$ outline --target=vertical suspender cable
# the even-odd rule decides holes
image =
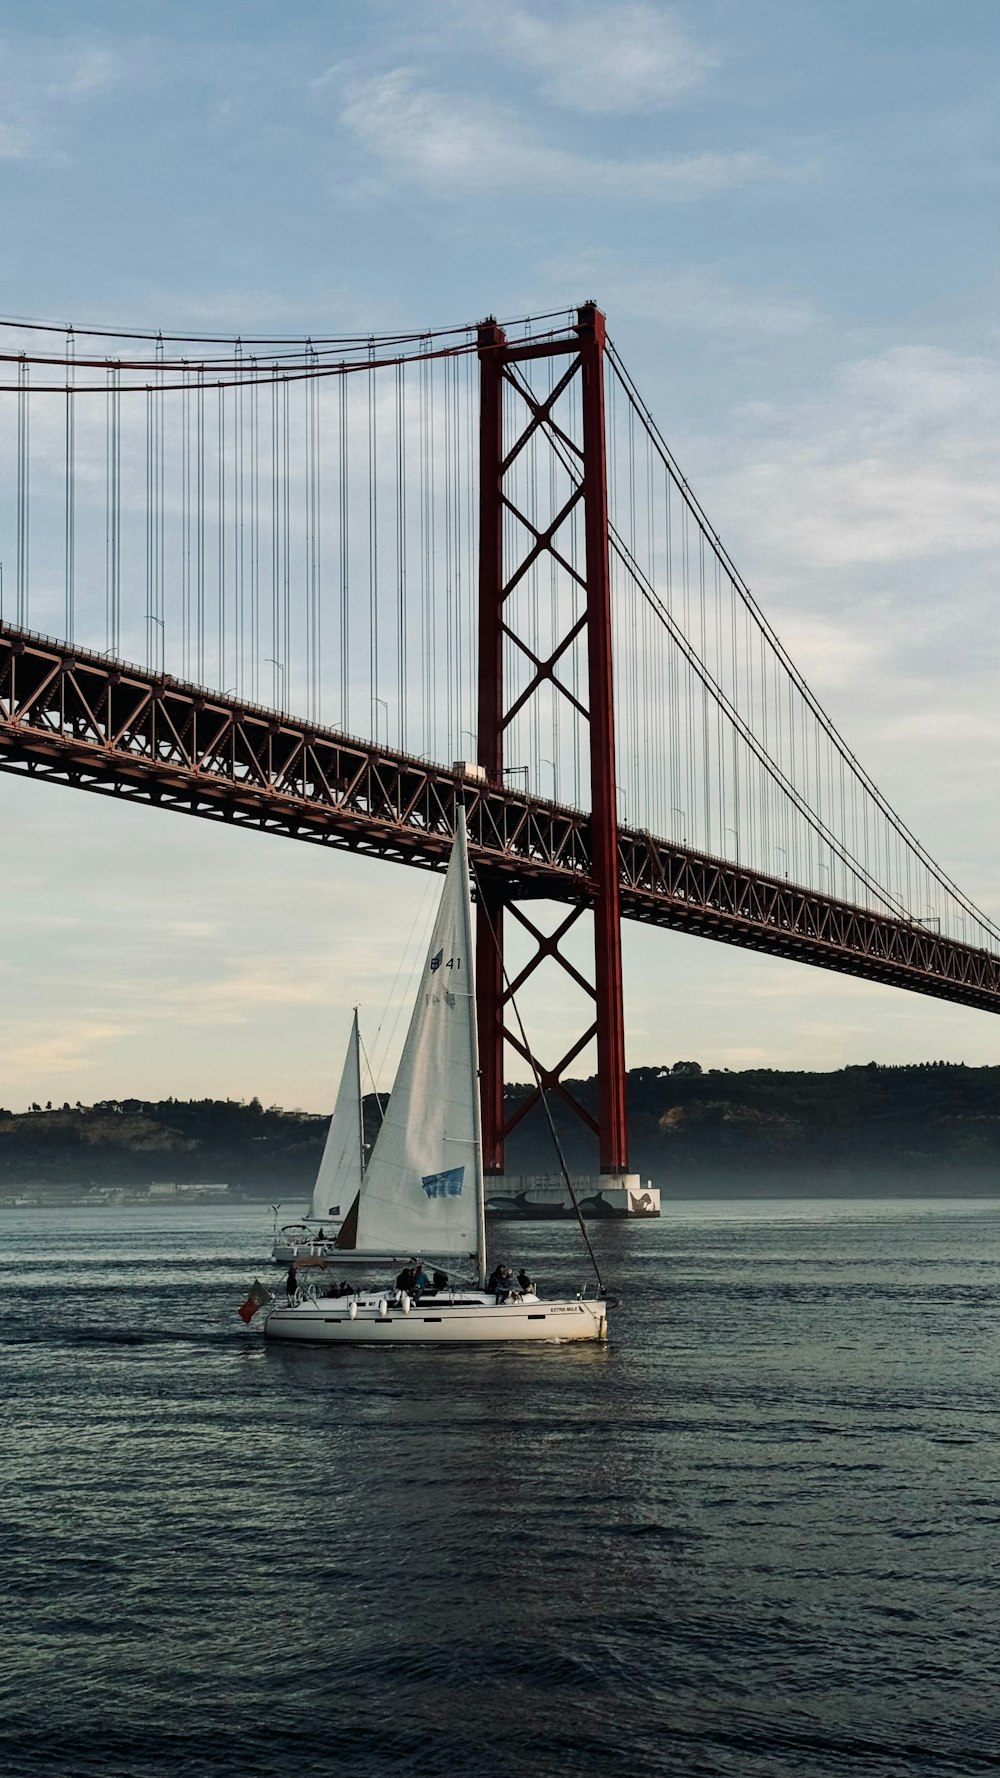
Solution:
[[[197,663],[198,682],[204,685],[206,672],[205,657],[205,625],[206,613],[205,530],[206,478],[205,437],[205,395],[203,366],[199,365],[197,372],[195,403],[196,424],[195,501],[196,559]]]
[[[234,439],[233,460],[233,555],[235,634],[235,665],[234,676],[238,695],[244,696],[246,655],[245,618],[244,462],[245,458],[242,342],[238,337],[234,343],[234,377],[233,400]]]
[[[369,583],[369,734],[378,743],[379,679],[378,542],[377,455],[377,421],[374,359],[375,348],[373,339],[369,344],[369,368],[367,380],[368,468],[368,557]]]
[[[17,506],[16,529],[16,609],[18,626],[27,627],[29,610],[30,474],[30,369],[23,355],[18,364],[17,420]]]
[[[271,384],[270,420],[271,510],[271,635],[272,697],[275,708],[285,708],[285,701],[281,663],[280,605],[281,559],[280,539],[281,525],[280,490],[280,457],[279,446],[280,424],[279,385],[276,374]]]
[[[349,587],[349,471],[348,420],[348,380],[342,369],[338,382],[338,412],[339,528],[340,608],[340,721],[344,729],[350,732],[350,610]]]
[[[226,689],[227,673],[226,667],[227,657],[226,587],[227,558],[226,543],[226,460],[227,454],[225,386],[221,379],[217,383],[217,572],[217,613],[218,625],[217,648],[217,687],[220,691]]]
[[[182,367],[181,416],[181,537],[180,556],[181,586],[181,669],[185,678],[190,677],[191,579],[191,444],[190,438],[191,398],[188,368],[186,361]]]
[[[260,699],[260,367],[251,356],[251,465],[249,469],[249,542],[251,594],[249,605],[249,689],[255,705]]]
[[[290,680],[292,666],[291,637],[291,547],[290,400],[290,388],[287,379],[282,382],[282,453],[281,476],[282,506],[282,633],[280,657],[285,667],[284,681]]]
[[[117,372],[114,364],[106,368],[105,425],[105,646],[107,651],[117,653],[119,646],[118,602],[119,598],[120,507],[120,445],[119,432],[120,404],[117,386]]]
[[[396,648],[397,654],[397,743],[401,750],[406,743],[406,441],[405,366],[399,363],[396,367],[395,410],[396,436],[396,544],[397,622]]]
[[[75,468],[75,431],[74,368],[75,344],[73,332],[69,329],[66,343],[65,438],[64,558],[65,638],[72,643],[75,636],[75,531],[76,511]]]

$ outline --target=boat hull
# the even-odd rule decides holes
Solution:
[[[382,1313],[374,1300],[358,1307],[353,1317],[345,1299],[319,1299],[271,1309],[263,1328],[266,1338],[312,1344],[390,1345],[485,1344],[524,1342],[604,1341],[607,1337],[606,1303],[581,1299],[558,1301],[523,1300],[516,1302],[414,1302],[408,1310],[387,1303]]]

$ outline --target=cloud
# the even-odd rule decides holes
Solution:
[[[0,119],[0,159],[16,160],[25,158],[30,152],[32,141],[31,132],[22,125]]]
[[[87,98],[115,83],[121,72],[121,59],[106,47],[89,44],[69,44],[62,49],[48,91],[53,97]]]
[[[844,366],[821,397],[783,411],[760,406],[742,413],[737,448],[746,460],[717,481],[711,497],[713,509],[736,518],[767,554],[809,569],[885,566],[996,550],[1000,543],[1000,511],[995,500],[1000,461],[994,418],[1000,404],[1000,360],[917,345],[898,347]]]
[[[694,200],[779,174],[773,163],[757,151],[712,152],[648,159],[594,158],[547,143],[510,110],[421,87],[411,69],[400,68],[350,85],[341,121],[381,163],[392,179],[422,185],[433,191],[458,196],[494,190],[587,192],[632,202],[673,202]]]
[[[120,1044],[123,1038],[137,1036],[137,1027],[112,1020],[77,1020],[54,1031],[39,1020],[34,1027],[19,1024],[17,1031],[0,1038],[0,1071],[3,1077],[5,1094],[10,1098],[17,1089],[31,1091],[33,1083],[40,1078],[44,1081],[52,1075],[85,1075],[109,1061],[108,1052]]]
[[[572,7],[547,18],[518,7],[488,13],[493,41],[501,51],[542,76],[542,90],[558,105],[593,114],[641,111],[670,102],[700,84],[714,59],[692,42],[663,11],[641,3],[607,7]]]
[[[4,53],[6,86],[13,96],[0,120],[0,160],[20,160],[52,157],[54,131],[69,102],[88,100],[116,82],[121,72],[120,58],[107,48],[75,39],[55,40],[25,36],[0,43]]]

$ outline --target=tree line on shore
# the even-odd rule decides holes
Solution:
[[[703,1069],[695,1060],[630,1070],[628,1100],[632,1168],[660,1185],[702,1184],[734,1175],[775,1179],[809,1168],[850,1175],[869,1169],[918,1179],[951,1167],[957,1179],[983,1184],[1000,1178],[1000,1068],[933,1062],[905,1066],[861,1065],[825,1073]],[[0,1109],[0,1181],[81,1185],[172,1180],[223,1180],[248,1191],[292,1196],[307,1190],[318,1164],[328,1120],[325,1116],[250,1100],[108,1099],[90,1105],[36,1101],[23,1113]],[[518,1127],[508,1144],[507,1169],[512,1175],[554,1170],[546,1124],[536,1108]],[[584,1173],[598,1170],[591,1133],[555,1095],[551,1106],[570,1165]],[[585,1109],[596,1111],[597,1083],[594,1078],[566,1083]],[[380,1102],[371,1094],[365,1101],[366,1140],[373,1142],[380,1118]],[[506,1095],[512,1112],[531,1091],[530,1085],[511,1085]]]

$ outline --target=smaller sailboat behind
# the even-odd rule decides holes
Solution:
[[[364,1149],[360,1062],[359,1011],[355,1008],[350,1040],[334,1108],[317,1174],[307,1217],[299,1223],[285,1225],[275,1236],[271,1259],[277,1264],[325,1264],[335,1252],[334,1240],[349,1207],[356,1202],[364,1170]]]

